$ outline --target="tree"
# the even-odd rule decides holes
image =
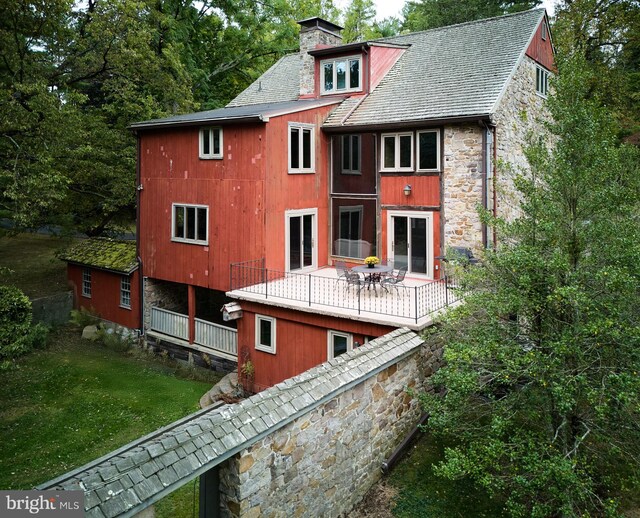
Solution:
[[[403,9],[404,23],[403,28],[411,32],[439,27],[528,10],[539,5],[542,0],[513,0],[509,1],[499,0],[409,0]]]
[[[502,230],[499,249],[486,254],[484,267],[472,268],[465,280],[471,292],[464,305],[447,317],[430,339],[445,343],[445,365],[432,379],[437,392],[421,396],[425,409],[430,412],[429,428],[450,437],[454,443],[435,472],[448,478],[471,477],[516,516],[575,516],[615,514],[621,497],[640,490],[640,348],[640,226],[640,160],[637,149],[619,145],[611,115],[590,90],[589,69],[579,56],[561,63],[556,95],[548,101],[554,121],[548,125],[555,146],[550,150],[544,142],[537,142],[527,151],[531,171],[518,173],[517,183],[522,199],[522,216],[511,223],[490,221]]]
[[[346,10],[344,28],[342,35],[344,44],[357,41],[363,41],[370,38],[372,32],[373,22],[376,14],[373,0],[352,0]]]

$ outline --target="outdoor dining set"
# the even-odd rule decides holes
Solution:
[[[394,271],[392,264],[382,264],[373,262],[369,263],[365,260],[366,264],[357,266],[349,269],[344,261],[336,261],[334,264],[339,281],[344,280],[344,290],[356,289],[358,293],[363,289],[372,290],[377,297],[378,293],[378,287],[385,292],[389,294],[391,288],[395,289],[396,293],[401,294],[398,290],[399,286],[404,287],[404,281],[407,271],[406,266]]]

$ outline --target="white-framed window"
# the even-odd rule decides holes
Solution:
[[[313,173],[315,170],[315,126],[311,124],[293,123],[289,123],[288,149],[289,149],[289,174],[304,173]]]
[[[255,349],[273,354],[276,353],[276,318],[255,314]]]
[[[543,97],[547,97],[548,91],[548,86],[549,72],[545,69],[539,66],[536,66],[536,92]]]
[[[223,159],[223,132],[221,127],[208,127],[206,128],[201,128],[199,132],[199,157],[202,159]]]
[[[408,133],[394,133],[382,134],[381,159],[381,171],[409,171],[413,170],[413,157],[414,153],[413,146],[413,132]]]
[[[84,297],[91,298],[92,292],[92,275],[90,269],[83,269],[82,274],[82,294]]]
[[[329,360],[337,357],[353,349],[353,338],[351,334],[330,330],[328,332],[328,358]]]
[[[131,278],[128,276],[122,276],[120,284],[120,306],[127,309],[131,309]]]
[[[548,35],[548,30],[546,22],[543,21],[541,28],[541,38],[542,40],[546,40]]]
[[[172,204],[172,241],[206,245],[208,244],[208,207],[203,205],[181,204]]]
[[[361,56],[344,57],[324,60],[320,62],[321,78],[321,94],[329,94],[356,91],[362,90],[362,75]]]
[[[360,135],[343,135],[342,138],[342,161],[341,159],[342,166],[341,168],[342,174],[361,174],[361,142]]]
[[[434,130],[417,131],[417,169],[420,171],[440,171],[440,131],[436,129]]]

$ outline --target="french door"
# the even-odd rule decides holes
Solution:
[[[312,270],[317,267],[317,209],[305,209],[301,210],[293,210],[285,212],[286,254],[286,271],[299,271]]]
[[[433,278],[433,217],[431,212],[389,211],[387,223],[388,245],[387,254],[392,261],[395,270],[406,266],[408,273]]]

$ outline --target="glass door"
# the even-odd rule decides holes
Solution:
[[[433,237],[432,214],[421,212],[390,211],[388,215],[388,244],[387,255],[393,262],[394,269],[406,267],[408,272],[414,274],[432,278],[432,259]]]
[[[309,210],[287,211],[285,215],[286,221],[286,271],[301,271],[315,269],[317,260],[316,239],[317,230],[316,225],[316,209]]]

